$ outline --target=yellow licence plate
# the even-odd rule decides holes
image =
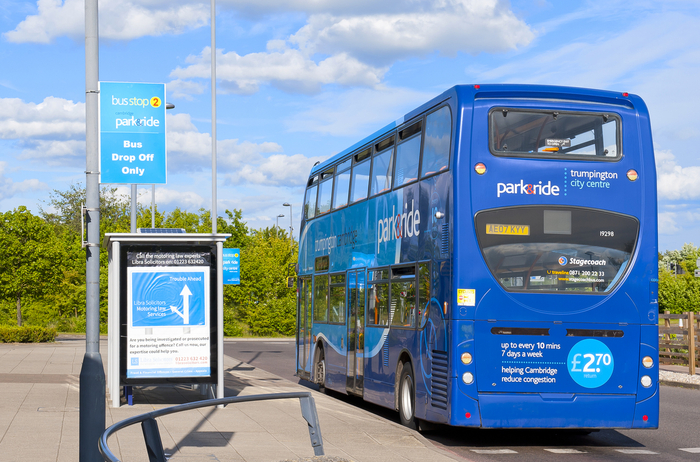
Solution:
[[[486,224],[486,234],[501,235],[529,235],[530,233],[529,225],[502,224]]]

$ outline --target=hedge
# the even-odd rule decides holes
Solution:
[[[26,343],[49,342],[53,342],[58,334],[55,328],[47,328],[36,326],[0,326],[0,343]]]

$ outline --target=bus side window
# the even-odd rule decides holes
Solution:
[[[331,209],[331,204],[333,188],[333,175],[334,169],[332,168],[320,174],[322,180],[319,185],[319,190],[316,211],[316,215],[320,215],[330,211]]]
[[[337,166],[337,172],[335,182],[335,188],[333,202],[333,209],[343,207],[348,204],[348,197],[350,185],[350,166],[352,161],[349,160]]]
[[[368,147],[363,150],[354,154],[351,159],[352,164],[350,188],[350,196],[349,203],[351,204],[364,199],[368,196],[370,173],[370,160],[372,151],[372,147]]]
[[[396,166],[394,175],[394,186],[397,187],[414,181],[418,179],[418,170],[420,158],[420,153],[422,137],[422,122],[418,122],[400,131],[399,134],[400,143],[397,148],[396,157]]]
[[[445,106],[440,109],[427,116],[426,121],[425,139],[423,151],[423,156],[421,172],[421,178],[430,175],[447,170],[449,163],[449,155],[451,143],[451,130],[452,126],[451,113],[449,106]]]
[[[391,268],[391,295],[390,314],[391,322],[392,326],[411,327],[415,326],[416,298],[416,286],[415,265]]]
[[[317,191],[318,185],[314,185],[314,186],[307,189],[306,193],[306,197],[304,207],[304,211],[306,219],[311,219],[315,217],[316,213],[316,207]]]
[[[394,136],[382,141],[376,145],[376,151],[372,161],[372,171],[371,196],[390,190],[392,186],[393,161],[394,145]]]
[[[345,323],[345,300],[346,296],[345,273],[340,274],[331,275],[330,298],[330,305],[329,322],[334,323]]]
[[[419,319],[419,328],[423,328],[427,321],[429,313],[430,301],[431,298],[430,293],[430,268],[428,263],[420,263],[418,273],[419,294],[418,305],[418,311],[417,315]]]
[[[328,275],[326,274],[314,276],[314,321],[315,323],[319,322],[324,323],[328,321],[328,304],[329,300],[328,293]]]
[[[389,294],[389,285],[387,279],[380,282],[371,282],[369,286],[367,322],[368,325],[378,325],[389,326],[388,298]],[[371,271],[369,277],[375,281],[387,278],[387,270]]]

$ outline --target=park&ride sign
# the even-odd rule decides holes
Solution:
[[[99,82],[100,96],[99,100],[100,152],[100,183],[137,184],[166,184],[167,161],[166,157],[165,84],[145,83]]]

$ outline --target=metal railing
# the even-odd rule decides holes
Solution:
[[[170,407],[135,416],[116,423],[105,430],[99,440],[99,450],[106,462],[119,462],[119,460],[110,450],[107,443],[109,437],[118,431],[134,424],[141,422],[149,462],[167,462],[157,422],[155,418],[184,411],[205,407],[255,401],[298,398],[303,416],[307,423],[312,447],[316,456],[324,455],[323,445],[315,402],[310,392],[292,392],[261,395],[241,396],[225,398],[204,400]]]

